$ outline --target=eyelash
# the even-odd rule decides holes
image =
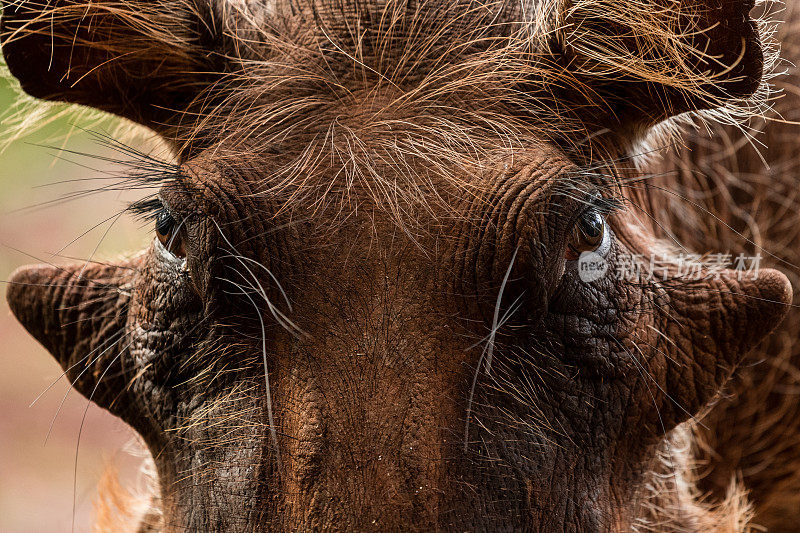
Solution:
[[[158,196],[152,196],[130,203],[126,210],[147,225],[152,225],[156,223],[161,215],[167,209],[165,205]],[[607,198],[595,191],[595,194],[590,195],[588,199],[584,200],[584,210],[581,211],[581,215],[587,210],[594,209],[606,219],[625,208],[624,200],[616,197]]]
[[[174,219],[173,215],[159,197],[154,196],[131,203],[126,210],[155,230],[157,238],[168,251],[179,258],[185,257],[185,250],[183,241],[178,233],[183,222]],[[166,217],[172,220],[172,224],[169,229],[169,235],[161,235],[159,231],[159,225],[163,222]]]
[[[585,209],[594,209],[605,218],[609,217],[624,209],[625,205],[623,199],[616,197],[604,197],[597,192],[585,202]]]
[[[158,217],[165,207],[161,199],[156,196],[152,196],[144,199],[133,202],[125,209],[136,218],[140,220],[146,224],[155,223]]]

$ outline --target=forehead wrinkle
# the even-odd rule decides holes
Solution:
[[[388,159],[400,151],[397,146],[389,146],[377,161],[371,159],[368,143],[359,143],[360,155],[350,151],[348,161],[340,157],[341,153],[329,146],[318,146],[319,160],[325,160],[325,167],[319,164],[307,174],[298,166],[289,178],[276,177],[274,169],[292,155],[259,154],[253,153],[234,162],[226,158],[218,160],[219,151],[215,150],[188,163],[185,174],[198,188],[214,190],[212,195],[205,195],[213,203],[224,203],[227,198],[245,202],[247,196],[262,198],[272,211],[260,213],[265,217],[284,215],[285,220],[322,218],[331,221],[344,222],[360,211],[372,212],[375,207],[405,228],[435,220],[441,221],[466,215],[461,207],[465,200],[486,201],[498,192],[491,190],[501,184],[511,184],[506,179],[507,173],[524,174],[518,167],[572,166],[555,147],[540,142],[515,155],[489,154],[480,164],[467,166],[461,161],[437,161],[431,168],[424,156],[412,155],[413,160]],[[539,180],[542,175],[531,173]],[[225,191],[221,198],[219,189]]]
[[[241,214],[242,206],[249,203],[247,199],[255,196],[251,186],[247,180],[239,179],[233,173],[224,171],[220,164],[211,159],[199,157],[182,165],[181,179],[165,185],[162,189],[162,194],[166,194],[175,199],[183,210],[191,210],[192,214],[213,217],[218,214],[229,214],[232,210]],[[240,222],[253,215],[247,216],[229,222]]]
[[[242,166],[255,167],[220,172],[220,167],[231,168],[226,160],[220,165],[212,160],[201,159],[187,164],[185,173],[187,189],[202,189],[200,193],[188,194],[186,200],[202,205],[195,209],[203,214],[218,213],[237,214],[227,222],[235,224],[249,221],[250,228],[239,236],[245,241],[260,239],[274,228],[296,228],[281,239],[293,239],[301,235],[336,242],[358,226],[369,227],[375,236],[394,234],[399,230],[423,251],[435,239],[459,240],[460,226],[464,223],[479,230],[479,235],[470,238],[473,247],[489,249],[499,246],[492,253],[504,258],[515,245],[513,236],[520,230],[520,224],[526,225],[538,218],[537,227],[549,227],[545,213],[568,214],[591,196],[592,184],[581,187],[574,182],[579,173],[575,165],[563,157],[555,147],[540,145],[537,150],[519,154],[508,160],[499,160],[489,169],[474,177],[470,189],[465,190],[446,182],[438,184],[439,190],[431,191],[437,203],[420,197],[429,209],[438,208],[435,212],[419,211],[412,217],[400,221],[383,205],[369,202],[371,192],[353,186],[340,201],[335,212],[320,212],[309,216],[308,205],[298,196],[287,209],[282,199],[274,199],[259,191],[266,180],[257,169],[269,166],[245,162]],[[557,197],[560,189],[570,189],[570,194]],[[336,230],[345,227],[345,233],[337,235]],[[263,224],[271,220],[270,228]],[[488,244],[496,239],[500,239],[493,245]]]

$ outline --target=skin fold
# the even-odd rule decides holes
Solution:
[[[658,193],[635,186],[644,175],[627,156],[652,127],[683,112],[732,112],[762,95],[765,61],[762,26],[750,19],[748,2],[645,2],[634,7],[606,1],[509,3],[138,2],[5,2],[1,35],[5,60],[25,91],[40,98],[89,105],[151,128],[173,147],[176,161],[138,178],[157,192],[129,209],[154,221],[157,236],[141,253],[121,263],[23,266],[11,277],[6,296],[16,317],[55,357],[79,392],[129,424],[143,438],[155,462],[158,489],[138,530],[190,531],[711,531],[743,530],[749,508],[727,530],[718,517],[730,511],[671,489],[653,495],[654,474],[677,480],[694,451],[671,449],[674,438],[707,412],[742,361],[784,318],[792,301],[791,283],[778,269],[703,271],[695,280],[680,275],[677,244],[665,233]],[[575,246],[598,253],[609,271],[594,281],[582,280]],[[644,260],[632,278],[614,275],[627,258],[667,257],[657,273]]]

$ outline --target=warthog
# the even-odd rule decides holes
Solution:
[[[8,301],[19,320],[57,359],[78,391],[135,428],[152,454],[158,481],[148,508],[133,528],[164,531],[432,530],[641,531],[743,531],[754,521],[786,529],[797,525],[800,410],[791,398],[797,316],[751,357],[753,364],[720,395],[737,365],[780,323],[793,301],[790,281],[779,271],[711,261],[714,252],[764,254],[764,262],[792,271],[797,262],[796,125],[768,123],[769,172],[745,142],[749,131],[728,125],[725,152],[698,136],[669,159],[635,157],[674,138],[677,115],[728,123],[765,112],[776,57],[768,17],[754,17],[752,0],[376,0],[5,0],[2,21],[3,55],[25,92],[40,98],[81,104],[119,115],[153,130],[174,149],[175,164],[141,159],[129,182],[159,191],[129,207],[153,222],[155,237],[143,252],[123,262],[23,267],[9,280]],[[705,457],[711,475],[698,482],[694,460]],[[798,97],[792,85],[780,107],[787,113]]]

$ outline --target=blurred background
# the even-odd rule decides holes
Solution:
[[[0,75],[0,117],[4,117],[0,139],[6,140],[15,132],[10,115],[40,126],[25,135],[4,143],[0,158],[0,296],[0,386],[0,533],[91,531],[97,482],[107,468],[116,467],[123,487],[137,484],[142,457],[134,444],[134,433],[122,422],[88,402],[70,387],[54,360],[13,318],[4,299],[5,283],[12,271],[21,265],[38,262],[60,264],[85,260],[94,254],[97,259],[110,259],[141,248],[152,238],[152,230],[125,214],[113,223],[104,221],[115,216],[132,200],[144,193],[102,192],[67,201],[67,196],[109,183],[105,181],[79,181],[102,176],[116,165],[70,152],[119,157],[92,137],[91,131],[114,134],[114,121],[83,118],[73,113],[46,121],[44,115],[14,109],[19,100],[13,80]]]

